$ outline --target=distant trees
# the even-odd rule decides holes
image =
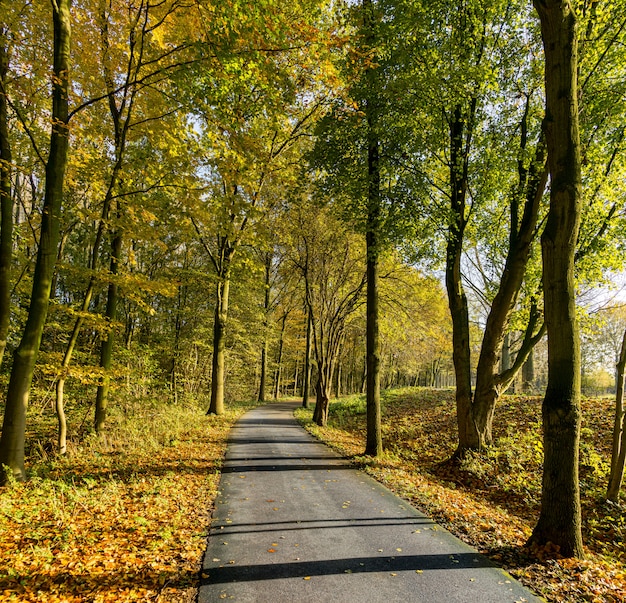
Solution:
[[[316,404],[313,419],[321,426],[326,425],[335,374],[338,366],[339,353],[343,344],[349,323],[363,302],[363,295],[366,281],[362,247],[355,234],[331,216],[328,211],[310,212],[306,207],[299,210],[293,224],[295,232],[300,233],[295,237],[293,248],[290,252],[290,260],[300,273],[303,280],[307,310],[311,318],[312,332],[312,346],[316,364]]]

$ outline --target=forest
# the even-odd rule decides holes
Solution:
[[[217,474],[228,428],[246,407],[282,398],[299,399],[307,427],[370,466],[389,463],[394,419],[422,424],[444,399],[450,435],[434,443],[451,475],[493,459],[504,429],[521,430],[530,420],[504,410],[518,398],[535,413],[542,435],[522,445],[539,455],[533,525],[518,544],[541,558],[581,559],[598,554],[620,568],[608,578],[609,590],[566,600],[605,601],[624,585],[624,525],[620,494],[626,459],[623,395],[626,360],[626,312],[619,284],[626,259],[626,4],[621,0],[262,0],[252,3],[235,0],[0,0],[0,379],[3,419],[0,441],[0,520],[11,534],[32,521],[50,525],[52,535],[23,537],[49,568],[66,523],[65,500],[91,508],[85,491],[116,492],[141,482],[142,497],[152,490],[139,473],[158,448],[168,469],[197,455],[206,471]],[[585,540],[594,538],[581,510],[581,450],[592,443],[602,438],[594,513],[603,513],[616,536],[600,553]],[[51,600],[53,590],[24,591],[29,562],[17,569],[11,542],[0,541],[0,600]],[[162,492],[175,488],[177,475],[156,470]],[[58,501],[47,519],[32,514],[42,500]],[[209,500],[217,482],[192,484]],[[390,406],[394,391],[409,392],[397,408]],[[193,584],[192,558],[184,572],[183,585]],[[145,590],[166,588],[159,572]],[[350,445],[337,444],[337,429],[345,429]],[[11,599],[17,583],[24,599]],[[480,480],[494,479],[482,466]],[[111,600],[127,600],[114,588]]]

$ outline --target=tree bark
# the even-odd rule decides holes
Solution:
[[[105,316],[109,329],[106,338],[101,342],[100,359],[100,367],[103,372],[102,382],[97,388],[95,408],[94,425],[96,433],[103,434],[107,414],[110,386],[110,371],[112,364],[115,335],[115,323],[117,316],[117,307],[119,295],[119,288],[115,279],[118,273],[122,244],[122,235],[119,231],[113,238],[111,249],[110,268],[111,281],[108,286],[106,312]]]
[[[368,137],[368,186],[366,240],[367,267],[366,316],[366,397],[367,423],[365,455],[380,456],[383,451],[381,424],[380,380],[380,363],[378,281],[380,246],[379,234],[380,230],[381,210],[380,176],[377,96],[379,83],[376,66],[366,68],[367,96],[365,109]],[[374,8],[371,0],[363,0],[364,20],[367,46],[373,49],[376,43]]]
[[[8,130],[7,76],[9,64],[8,43],[8,27],[0,18],[0,367],[2,364],[8,337],[10,317],[10,273],[12,257],[13,205],[11,186],[12,156]],[[0,15],[4,13],[4,0],[0,0]]]
[[[294,375],[294,381],[292,393],[293,397],[296,397],[298,389],[299,381],[299,356],[296,356],[295,360]]]
[[[534,388],[535,375],[534,358],[534,350],[531,350],[526,360],[523,365],[522,370],[523,391],[526,393],[531,393]]]
[[[331,367],[325,366],[323,370],[318,371],[318,380],[316,386],[316,403],[313,415],[313,420],[318,426],[325,427],[327,424],[329,412],[330,392],[330,383],[332,379]]]
[[[543,265],[544,310],[548,336],[548,383],[542,409],[543,423],[544,462],[540,516],[529,541],[531,545],[541,546],[551,543],[557,546],[561,555],[568,557],[581,557],[583,553],[578,467],[581,412],[580,407],[580,345],[575,303],[574,260],[580,222],[582,192],[580,147],[578,119],[577,46],[577,23],[575,13],[569,0],[533,0],[540,20],[545,57],[546,116],[544,121],[551,181],[550,206],[546,226],[541,238]]]
[[[207,414],[211,414],[220,415],[224,414],[225,350],[225,339],[228,314],[229,293],[230,285],[230,270],[227,269],[217,285],[217,296],[213,335],[213,353],[211,387],[211,399],[209,408]]]
[[[0,472],[4,480],[9,472],[22,481],[25,477],[24,456],[24,444],[27,409],[34,368],[47,315],[60,231],[60,216],[69,143],[68,124],[69,118],[68,105],[71,29],[70,0],[59,0],[51,5],[53,9],[54,49],[52,87],[52,103],[50,148],[45,170],[45,190],[39,243],[33,279],[33,284],[27,320],[20,343],[15,353],[7,394],[0,448],[0,464],[9,468]]]
[[[456,381],[456,390],[455,395],[459,443],[455,456],[462,454],[465,450],[480,448],[480,442],[472,416],[472,399],[469,312],[467,298],[462,284],[461,263],[464,233],[467,222],[466,215],[466,204],[468,169],[468,160],[464,142],[466,126],[461,107],[457,105],[450,123],[450,176],[451,200],[446,260],[445,280],[452,323],[453,347],[453,362]]]
[[[278,400],[280,396],[280,391],[283,369],[282,365],[284,345],[284,337],[286,325],[287,314],[284,314],[281,321],[281,328],[277,361],[277,365],[275,373],[274,386],[274,400]]]
[[[381,424],[380,379],[379,313],[378,302],[378,258],[368,258],[367,267],[366,311],[367,315],[366,334],[367,364],[366,383],[367,431],[365,455],[380,456],[383,451]],[[368,232],[368,250],[376,247],[375,234]]]
[[[305,364],[303,368],[303,377],[304,381],[303,386],[303,396],[302,405],[304,408],[308,408],[308,403],[310,394],[311,372],[311,356],[312,334],[312,314],[311,310],[307,305],[307,320],[306,335]]]
[[[487,318],[478,361],[475,392],[470,401],[470,412],[460,416],[472,421],[459,432],[471,435],[466,442],[460,437],[458,454],[473,448],[482,449],[492,444],[492,425],[497,402],[503,392],[509,387],[522,365],[524,360],[544,333],[535,334],[536,316],[531,312],[526,336],[514,362],[509,361],[498,373],[498,365],[507,327],[518,297],[530,256],[531,246],[537,235],[537,224],[541,202],[547,181],[545,137],[541,136],[536,146],[532,163],[527,168],[521,158],[518,164],[518,187],[510,202],[510,225],[509,246],[502,276]],[[521,122],[521,136],[520,147],[523,151],[527,148],[528,111],[530,99],[528,99],[525,112]]]
[[[269,318],[270,298],[270,281],[271,259],[271,254],[266,252],[265,261],[265,280],[264,303],[264,335],[263,346],[261,352],[261,371],[258,398],[258,402],[265,402],[267,376],[268,362],[268,341],[269,335],[268,330],[269,326],[268,322]]]
[[[626,431],[624,428],[624,419],[625,415],[624,408],[624,383],[626,364],[626,330],[624,334],[619,358],[616,364],[616,403],[612,446],[611,467],[607,492],[607,500],[617,503],[619,502],[620,490],[623,479],[626,460]]]

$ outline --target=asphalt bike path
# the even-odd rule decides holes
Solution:
[[[258,408],[245,414],[232,429],[203,565],[198,603],[216,603],[223,600],[266,603],[375,603],[379,602],[452,603],[517,603],[542,601],[505,572],[373,479],[352,467],[349,462],[309,435],[292,416],[297,403],[277,403]]]

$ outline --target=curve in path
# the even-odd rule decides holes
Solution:
[[[232,429],[203,566],[198,603],[215,603],[222,600],[268,603],[306,602],[341,603],[413,602],[436,603],[505,603],[541,601],[506,573],[374,480],[356,469],[301,428],[292,416],[296,403],[280,403],[260,407],[244,415]]]

